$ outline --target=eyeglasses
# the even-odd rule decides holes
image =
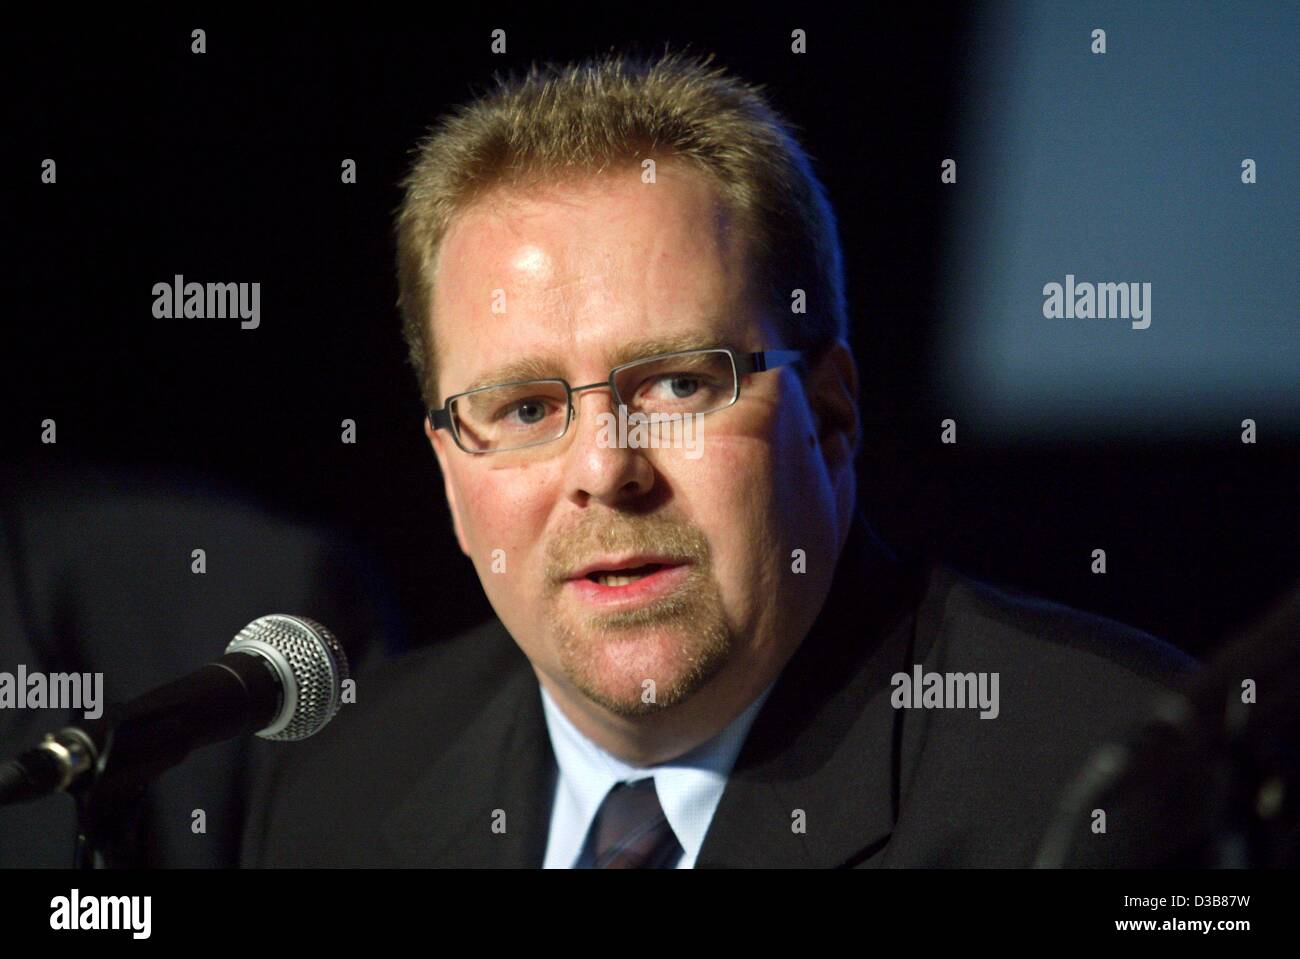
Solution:
[[[563,437],[576,416],[573,395],[592,389],[609,388],[616,404],[643,416],[713,413],[734,405],[740,397],[740,377],[803,361],[803,351],[776,350],[746,353],[724,348],[709,348],[661,354],[615,366],[606,381],[573,387],[563,378],[541,379],[487,386],[450,396],[442,408],[427,411],[433,429],[449,429],[458,447],[468,453],[481,454],[517,450],[553,442]]]

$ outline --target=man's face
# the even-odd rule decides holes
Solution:
[[[493,607],[552,694],[580,709],[631,719],[711,697],[746,702],[769,682],[803,637],[822,601],[838,548],[836,489],[817,439],[818,426],[798,375],[786,368],[743,377],[739,402],[703,418],[703,449],[616,448],[601,440],[597,415],[618,412],[607,388],[578,393],[568,434],[553,443],[515,453],[467,454],[444,431],[428,431],[441,466],[459,543],[474,564]],[[744,352],[782,347],[776,324],[753,303],[748,291],[746,241],[703,175],[668,161],[659,165],[656,183],[643,183],[636,167],[522,193],[494,192],[455,218],[440,250],[435,283],[434,330],[441,398],[485,384],[554,375],[575,386],[604,381],[618,362],[692,346],[728,346]],[[634,570],[610,580],[598,570]],[[534,365],[521,376],[520,360]]]

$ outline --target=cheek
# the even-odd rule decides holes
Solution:
[[[509,469],[477,469],[464,475],[458,485],[462,525],[474,563],[486,585],[502,578],[484,576],[484,571],[491,571],[495,550],[502,550],[508,570],[522,569],[530,547],[539,541],[551,506],[550,479],[534,466]]]
[[[719,429],[705,435],[704,451],[698,460],[678,462],[676,490],[688,507],[688,515],[707,535],[713,550],[714,574],[734,626],[751,627],[774,620],[774,609],[791,587],[791,551],[797,547],[820,560],[825,545],[808,537],[826,524],[825,505],[830,500],[828,480],[815,444],[809,442],[814,428],[793,396],[784,405],[756,397],[744,416],[729,421],[727,431]]]
[[[705,534],[711,546],[713,574],[733,628],[748,632],[775,581],[781,538],[774,511],[779,508],[781,467],[777,458],[778,452],[769,438],[756,431],[723,434],[719,432],[706,436],[703,452],[697,461],[680,461],[670,479],[684,515]]]
[[[773,532],[776,518],[794,508],[803,497],[818,495],[820,458],[809,440],[813,433],[800,395],[766,395],[755,392],[746,398],[745,405],[732,408],[730,418],[718,421],[713,430],[705,429],[700,459],[681,463],[682,487],[691,487],[692,515],[701,523],[708,521],[750,531],[754,535]]]

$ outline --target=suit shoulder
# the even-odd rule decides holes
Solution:
[[[358,678],[358,703],[362,702],[364,685],[364,706],[360,713],[409,713],[411,707],[419,705],[447,714],[473,711],[473,705],[481,698],[482,682],[527,666],[527,661],[502,624],[496,620],[491,620],[455,637],[375,664]]]
[[[502,625],[494,619],[454,638],[374,664],[356,678],[356,702],[344,705],[333,722],[309,741],[288,747],[295,753],[329,752],[333,754],[370,751],[379,741],[398,735],[416,736],[427,746],[450,737],[459,728],[470,721],[484,702],[483,690],[494,688],[502,679],[528,664]]]
[[[929,587],[918,611],[918,632],[970,655],[986,654],[1026,662],[1041,672],[1064,668],[1074,674],[1103,674],[1156,689],[1176,687],[1197,665],[1195,660],[1172,645],[1141,630],[1112,619],[1017,590],[983,581],[944,564],[936,563],[931,566]]]
[[[1155,699],[1196,666],[1187,655],[1137,629],[1051,601],[981,581],[934,562],[916,613],[912,664],[924,673],[976,678],[979,708],[910,708],[903,710],[900,750],[900,813],[891,845],[896,861],[910,864],[1023,866],[1031,863],[1035,846],[1075,773],[1101,743],[1121,738],[1149,716]]]

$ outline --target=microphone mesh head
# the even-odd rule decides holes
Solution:
[[[225,650],[256,653],[268,661],[281,677],[283,688],[283,708],[273,723],[256,735],[269,740],[290,741],[304,739],[316,733],[330,721],[340,708],[343,684],[349,677],[347,657],[337,639],[322,625],[305,617],[276,614],[261,617],[242,629]]]

